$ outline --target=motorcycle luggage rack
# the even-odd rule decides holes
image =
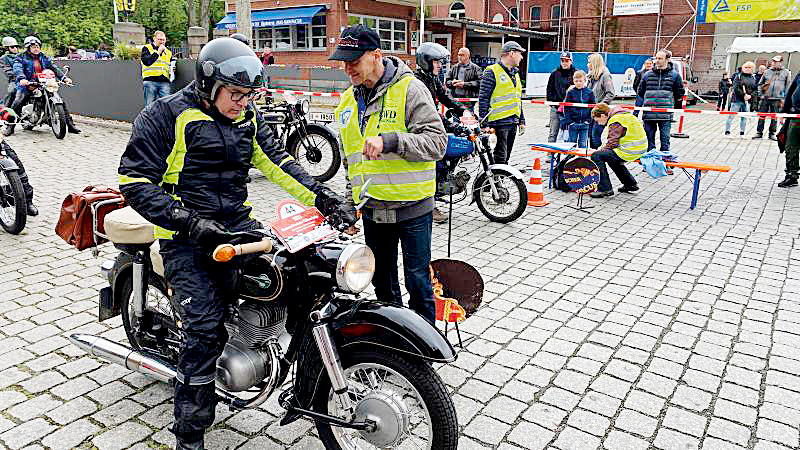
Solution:
[[[110,241],[110,239],[106,234],[99,231],[98,220],[98,212],[100,207],[107,205],[116,204],[124,202],[124,198],[116,198],[112,199],[104,200],[90,204],[92,215],[92,241],[94,245],[92,247],[92,254],[96,259],[99,255],[99,239],[105,239],[106,241]]]

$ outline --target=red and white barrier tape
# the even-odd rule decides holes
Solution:
[[[738,116],[768,118],[800,118],[800,114],[771,113],[753,112],[742,112],[707,110],[685,109],[666,108],[638,107],[627,104],[614,104],[611,106],[620,106],[630,110],[658,112],[715,115]],[[342,93],[334,92],[327,93],[319,92],[300,91],[277,89],[270,89],[264,88],[261,90],[273,93],[325,97],[341,97]],[[590,108],[594,107],[594,104],[589,104],[565,102],[557,102],[538,100],[523,100],[524,103],[538,104],[550,106],[564,106]],[[454,98],[459,102],[477,102],[479,98]]]

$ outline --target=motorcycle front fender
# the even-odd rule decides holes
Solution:
[[[18,171],[19,169],[15,161],[10,158],[6,157],[0,157],[0,167],[4,171]]]
[[[55,93],[50,93],[49,96],[49,101],[53,104],[64,104],[63,100],[57,92]]]
[[[323,125],[306,123],[305,128],[307,132],[317,132],[326,136],[332,141],[336,143],[335,151],[339,151],[338,144],[338,140],[335,133],[328,127]],[[292,130],[287,139],[286,148],[293,148],[296,141],[300,139],[300,135],[299,135],[301,128],[298,126]]]
[[[512,176],[517,179],[524,182],[524,177],[521,171],[507,164],[493,164],[488,167],[489,171],[503,171],[507,172]],[[477,189],[473,185],[473,192],[471,204],[472,203],[476,202],[478,193]],[[476,183],[481,176],[485,176],[486,172],[482,173],[476,178]]]
[[[450,363],[456,359],[456,353],[449,341],[439,331],[411,309],[368,302],[359,304],[358,309],[342,308],[333,316],[331,323],[332,332],[339,347],[343,349],[362,345],[378,347],[418,357],[428,361],[444,363]]]

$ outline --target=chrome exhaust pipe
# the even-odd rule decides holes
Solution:
[[[73,344],[92,355],[112,363],[122,365],[130,370],[150,376],[163,382],[169,382],[176,377],[176,369],[171,365],[152,357],[143,354],[128,347],[99,336],[84,334],[72,334],[69,339]]]

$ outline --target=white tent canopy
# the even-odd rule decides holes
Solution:
[[[800,52],[800,37],[736,37],[734,41],[727,51],[729,53],[783,53]]]

